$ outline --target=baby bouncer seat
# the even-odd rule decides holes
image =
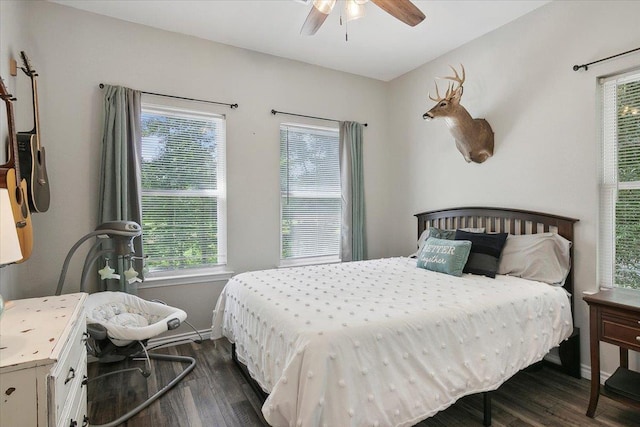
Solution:
[[[89,295],[85,306],[88,331],[96,340],[94,348],[88,349],[97,357],[105,357],[109,354],[122,352],[126,353],[130,344],[145,343],[149,339],[169,330],[175,329],[186,320],[187,315],[183,310],[159,303],[145,300],[133,295],[122,292],[103,291]],[[116,357],[115,360],[122,360],[122,357]]]
[[[101,427],[117,426],[140,412],[164,394],[194,369],[196,362],[193,357],[149,353],[147,343],[149,339],[176,328],[186,320],[187,315],[183,310],[157,302],[148,301],[133,295],[122,292],[103,291],[89,295],[85,303],[88,338],[87,345],[88,353],[96,357],[103,363],[121,361],[128,358],[137,359],[143,357],[146,361],[145,368],[126,368],[104,374],[89,380],[93,381],[106,376],[128,371],[139,371],[145,378],[151,374],[151,359],[163,361],[187,363],[187,365],[174,379],[143,402],[119,418]]]
[[[87,352],[103,363],[132,360],[146,360],[144,368],[127,368],[117,370],[86,380],[90,382],[106,376],[129,371],[139,371],[145,378],[151,375],[151,360],[185,363],[185,368],[166,385],[144,401],[120,417],[108,423],[98,426],[91,422],[93,427],[113,427],[123,423],[144,409],[167,392],[194,369],[196,362],[194,357],[149,353],[148,340],[170,330],[177,329],[183,322],[191,326],[186,320],[187,314],[183,310],[155,301],[148,301],[128,293],[117,291],[102,291],[88,295],[85,306],[88,337],[87,342]],[[115,252],[118,256],[131,257],[133,253],[132,239],[142,234],[139,224],[129,221],[118,221],[103,224],[79,240],[70,250],[64,263],[56,294],[61,294],[70,259],[79,246],[91,237],[95,236],[99,238],[86,257],[79,289],[84,292],[88,273],[97,258],[109,252]],[[115,241],[115,248],[100,250],[102,243],[111,239]]]

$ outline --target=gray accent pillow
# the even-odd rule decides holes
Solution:
[[[426,241],[421,250],[417,260],[417,267],[433,271],[449,274],[457,277],[461,276],[469,255],[471,248],[471,241],[441,239],[429,237]]]
[[[498,267],[497,273],[514,276],[546,283],[557,286],[563,286],[571,267],[570,254],[572,242],[555,233],[548,232],[544,233],[525,235],[509,235],[506,241]]]

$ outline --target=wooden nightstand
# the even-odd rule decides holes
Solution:
[[[591,389],[589,406],[586,414],[590,417],[594,416],[600,394],[636,407],[640,409],[640,385],[637,380],[640,374],[636,372],[628,370],[628,350],[640,351],[640,291],[621,288],[616,288],[609,290],[601,291],[593,295],[586,295],[582,298],[588,303],[590,310],[590,346],[591,368]],[[618,346],[620,353],[620,367],[605,383],[604,387],[600,387],[600,341]]]

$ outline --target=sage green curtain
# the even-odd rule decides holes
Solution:
[[[363,125],[356,122],[340,122],[340,166],[342,201],[341,261],[357,261],[366,259],[365,210],[363,164]]]
[[[102,156],[100,180],[99,215],[99,224],[109,221],[124,220],[134,221],[141,225],[142,218],[141,199],[141,92],[126,87],[105,85],[103,89],[104,95],[104,124],[102,140]],[[119,281],[110,279],[103,289],[116,290],[137,294],[137,283],[129,284],[124,280],[124,271],[129,268],[129,264],[120,258],[117,263],[112,255],[109,262],[121,277]],[[135,254],[142,258],[142,238],[137,236],[134,240]],[[136,259],[133,266],[142,277],[143,263],[141,259]]]

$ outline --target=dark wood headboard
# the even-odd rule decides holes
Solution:
[[[574,225],[578,219],[537,212],[513,209],[478,207],[462,207],[457,208],[438,210],[420,213],[415,215],[418,220],[418,237],[426,229],[430,227],[449,229],[471,227],[475,228],[484,227],[487,232],[507,232],[511,234],[534,234],[544,232],[554,232],[574,243]],[[572,244],[571,257],[571,269],[563,287],[572,295],[572,306],[573,304],[573,246]]]

